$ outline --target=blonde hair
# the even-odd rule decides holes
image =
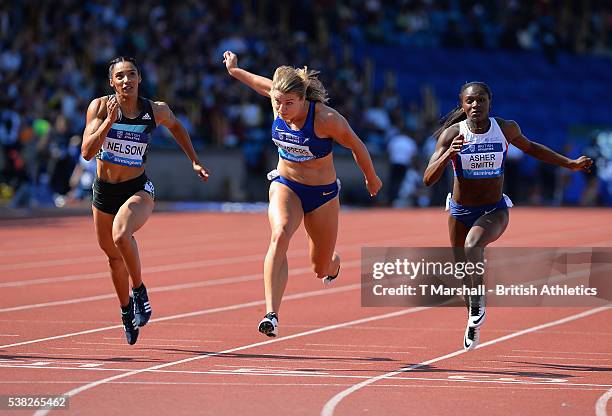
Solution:
[[[317,77],[320,72],[318,71],[310,70],[306,67],[298,69],[288,66],[280,66],[275,71],[272,82],[272,89],[273,89],[285,94],[293,93],[298,95],[300,98],[304,97],[310,101],[316,101],[324,103],[328,101],[327,91],[321,82]]]

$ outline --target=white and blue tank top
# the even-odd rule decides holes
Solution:
[[[307,117],[303,127],[299,130],[292,130],[278,115],[272,125],[272,140],[278,148],[279,157],[294,162],[303,162],[324,157],[331,153],[333,144],[333,140],[329,138],[321,138],[317,137],[314,130],[315,108],[316,102],[310,102]]]
[[[460,134],[464,135],[464,142],[460,152],[451,160],[455,176],[472,179],[489,178],[496,178],[503,175],[505,162],[508,148],[508,142],[497,122],[494,118],[489,118],[490,122],[490,127],[488,132],[480,134],[472,133],[467,126],[467,120],[464,120],[459,123]]]
[[[146,155],[148,144],[151,138],[151,132],[155,129],[156,124],[151,102],[147,99],[138,96],[139,104],[139,108],[142,109],[138,117],[131,119],[126,117],[120,112],[118,119],[114,122],[109,130],[101,148],[96,157],[101,160],[115,164],[132,167],[142,167],[146,159]]]

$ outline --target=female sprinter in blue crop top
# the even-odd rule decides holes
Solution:
[[[237,66],[237,57],[232,51],[226,51],[223,56],[228,73],[262,95],[270,98],[275,117],[272,127],[272,139],[278,148],[279,157],[278,168],[269,174],[271,182],[269,193],[269,218],[271,229],[271,240],[264,264],[264,281],[266,304],[266,314],[259,324],[259,331],[271,338],[278,335],[278,313],[288,277],[287,251],[290,239],[303,220],[309,238],[310,258],[313,270],[317,277],[329,283],[337,276],[340,268],[340,258],[334,250],[337,237],[339,206],[338,194],[339,186],[332,158],[332,145],[334,141],[352,150],[355,159],[365,178],[365,185],[371,196],[375,196],[383,185],[377,175],[366,147],[353,131],[343,116],[323,103],[327,100],[325,88],[316,77],[317,72],[283,66],[276,69],[272,80],[246,71]]]
[[[512,144],[524,152],[542,161],[577,171],[589,171],[593,161],[585,156],[572,160],[540,144],[531,141],[524,136],[516,122],[489,116],[492,94],[489,86],[481,82],[471,82],[462,86],[459,97],[461,103],[443,119],[443,125],[435,134],[438,139],[436,148],[425,171],[423,181],[428,186],[437,182],[443,174],[448,162],[452,163],[455,175],[452,196],[448,201],[450,212],[448,223],[451,245],[463,249],[455,255],[475,263],[483,260],[484,247],[500,238],[509,223],[508,207],[512,205],[508,198],[502,194],[504,166],[508,145]],[[464,336],[464,349],[469,350],[475,348],[479,340],[479,329],[485,318],[485,307],[484,296],[471,296],[465,300],[468,307],[468,322]],[[476,286],[484,283],[472,278],[466,285]]]
[[[194,172],[205,181],[210,174],[200,163],[194,150],[188,133],[165,102],[154,102],[138,96],[138,89],[142,75],[134,58],[120,57],[110,61],[108,77],[115,94],[94,99],[88,107],[82,146],[82,156],[87,160],[97,157],[97,175],[93,187],[92,209],[98,243],[108,258],[111,276],[122,310],[122,319],[128,344],[136,343],[140,326],[144,326],[150,318],[152,311],[147,292],[142,280],[138,248],[133,234],[145,224],[154,207],[154,187],[145,174],[146,153],[151,131],[158,125],[165,125],[191,161]],[[131,298],[129,287],[130,277],[133,286]]]

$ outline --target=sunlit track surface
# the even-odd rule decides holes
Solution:
[[[460,354],[466,314],[462,308],[361,308],[359,286],[361,247],[394,246],[419,247],[448,246],[446,214],[440,209],[405,211],[386,210],[346,211],[341,214],[338,248],[344,263],[339,279],[327,288],[310,271],[305,233],[298,230],[289,251],[290,279],[280,315],[281,337],[271,340],[257,333],[257,324],[264,312],[261,270],[269,236],[266,214],[156,213],[136,236],[154,311],[153,320],[143,329],[136,346],[127,346],[120,324],[118,307],[102,253],[97,246],[90,217],[0,221],[0,395],[70,394],[70,409],[57,414],[111,414],[120,411],[136,414],[284,415],[427,414],[477,415],[504,414],[606,414],[612,389],[611,308],[490,308],[481,339],[482,348]],[[612,213],[602,209],[538,209],[512,208],[509,229],[494,246],[523,247],[583,247],[612,245]]]

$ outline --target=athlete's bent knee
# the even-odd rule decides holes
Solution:
[[[480,236],[474,237],[468,236],[465,241],[464,247],[466,255],[471,256],[469,255],[474,255],[478,254],[483,250],[487,243],[485,239]]]
[[[108,258],[108,263],[111,270],[121,269],[124,265],[122,257],[110,256]]]
[[[271,245],[278,247],[288,247],[290,240],[290,234],[285,227],[277,227],[272,230],[271,239]]]
[[[467,237],[464,244],[464,248],[469,249],[477,247],[479,247],[479,240],[481,240],[477,237]]]
[[[122,229],[124,230],[116,230],[118,231],[113,230],[113,241],[115,246],[120,249],[123,248],[127,247],[131,244],[131,240],[132,238],[131,233],[126,232],[126,230]]]

